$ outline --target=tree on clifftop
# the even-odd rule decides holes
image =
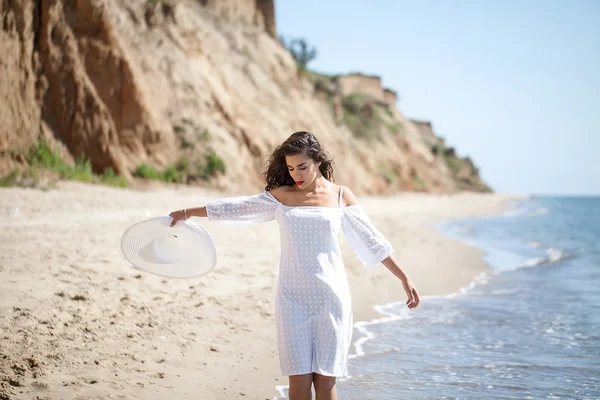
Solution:
[[[313,46],[309,50],[309,46],[304,38],[297,39],[293,39],[287,44],[283,36],[281,36],[280,39],[282,43],[291,53],[298,64],[302,69],[306,69],[308,63],[315,59],[318,53],[316,48]]]

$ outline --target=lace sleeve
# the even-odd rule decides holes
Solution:
[[[275,211],[279,203],[271,196],[264,192],[256,195],[224,198],[210,202],[206,205],[208,220],[214,222],[225,223],[239,225],[271,221],[275,216]]]
[[[347,240],[350,246],[361,261],[366,267],[374,267],[390,255],[393,251],[393,247],[388,241],[375,227],[370,221],[366,214],[360,206],[356,205],[355,206],[345,207],[343,211],[342,224],[342,229]]]

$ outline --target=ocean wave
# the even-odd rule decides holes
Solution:
[[[536,257],[526,260],[525,263],[520,267],[533,267],[541,264],[547,261],[547,259],[543,257]]]
[[[538,208],[531,211],[530,211],[528,215],[535,216],[540,215],[544,215],[548,214],[548,208]]]
[[[570,255],[565,251],[553,248],[549,248],[547,251],[549,257],[547,258],[552,262],[556,262],[568,257]]]
[[[406,320],[413,317],[409,314],[410,310],[406,308],[401,309],[400,313],[389,311],[393,308],[398,308],[399,305],[404,304],[403,302],[394,302],[383,305],[379,305],[374,307],[376,311],[384,315],[388,315],[387,317],[379,318],[368,321],[359,321],[354,324],[354,329],[359,332],[362,336],[353,342],[354,351],[355,352],[349,355],[349,359],[351,359],[365,355],[363,346],[367,341],[371,340],[376,336],[367,328],[370,326],[401,320]]]
[[[275,389],[276,389],[279,394],[279,395],[275,397],[274,396],[272,400],[288,400],[288,394],[289,386],[287,385],[276,385]]]
[[[407,320],[413,318],[412,311],[406,307],[400,308],[406,304],[402,301],[397,301],[381,305],[374,306],[375,311],[387,317],[376,318],[368,321],[359,321],[354,324],[354,329],[360,333],[362,336],[353,342],[354,352],[349,355],[349,359],[360,357],[365,355],[364,346],[365,343],[375,338],[374,333],[368,329],[371,326],[402,320]],[[436,299],[449,299],[457,296],[471,294],[479,286],[487,284],[490,280],[491,274],[486,272],[480,274],[471,282],[466,286],[453,293],[441,295],[420,296],[421,302]]]
[[[502,216],[507,217],[533,217],[537,216],[546,215],[549,213],[549,209],[545,207],[539,207],[534,209],[523,207],[524,208],[511,209],[502,214]]]
[[[560,261],[565,259],[569,257],[569,252],[551,247],[546,250],[547,257],[536,257],[526,260],[524,264],[517,267],[517,268],[529,268],[547,264],[552,264]]]

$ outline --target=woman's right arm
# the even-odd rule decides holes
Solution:
[[[231,197],[214,200],[201,207],[178,210],[169,214],[173,219],[170,226],[173,226],[180,220],[192,217],[207,217],[209,221],[216,222],[239,225],[270,221],[275,218],[275,211],[279,204],[278,200],[267,192],[264,192],[249,196],[243,196]]]
[[[205,206],[200,207],[187,209],[187,216],[190,217],[207,217],[207,210]]]
[[[171,212],[169,216],[173,218],[173,220],[170,225],[171,227],[175,225],[179,220],[183,220],[192,217],[207,217],[207,211],[205,206],[200,207],[183,209]]]

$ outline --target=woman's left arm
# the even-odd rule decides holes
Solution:
[[[390,254],[380,262],[399,279],[400,279],[407,296],[407,300],[406,303],[409,309],[416,308],[420,302],[420,298],[417,290],[392,254]],[[358,205],[357,199],[351,190],[346,187],[343,193],[343,206],[351,206]],[[359,246],[361,242],[357,241],[355,245]]]
[[[417,290],[412,283],[406,274],[399,265],[397,261],[392,254],[380,262],[401,281],[404,289],[408,298],[406,302],[409,309],[416,308],[420,302],[420,298]]]

